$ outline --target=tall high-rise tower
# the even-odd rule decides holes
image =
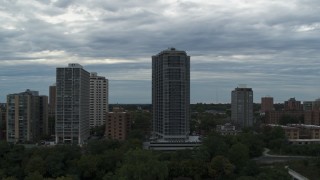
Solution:
[[[234,124],[241,128],[246,127],[251,127],[253,124],[253,93],[252,88],[248,88],[244,85],[240,85],[240,86],[236,88],[232,91],[231,96],[231,112],[232,110],[231,119]]]
[[[189,132],[190,108],[190,56],[187,55],[185,51],[179,51],[174,48],[165,50],[154,56],[152,56],[152,94],[153,116],[153,135],[157,138],[172,141],[177,141],[187,139]]]
[[[90,75],[90,127],[94,127],[103,125],[105,123],[106,119],[106,114],[108,111],[108,79],[105,79],[107,78],[101,76],[97,76],[97,72],[92,72]]]
[[[90,73],[84,70],[82,66],[78,64],[69,64],[68,67],[57,68],[56,71],[56,121],[55,123],[56,143],[65,143],[80,144],[84,142],[89,136],[89,106],[90,84]]]

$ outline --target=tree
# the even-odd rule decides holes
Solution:
[[[29,172],[28,176],[26,176],[25,180],[43,180],[44,179],[42,175],[43,174],[41,174],[37,171],[34,172],[30,173]]]
[[[79,174],[80,174],[81,179],[95,179],[97,174],[98,168],[98,156],[94,155],[82,155],[80,159],[77,161],[78,173]]]
[[[238,169],[243,167],[249,159],[249,151],[248,147],[241,143],[237,143],[237,144],[232,145],[229,151],[229,158],[231,161],[236,167]]]
[[[211,154],[210,159],[215,156],[218,155],[227,155],[228,151],[228,147],[223,138],[223,137],[217,134],[213,133],[212,132],[209,136],[204,139],[203,144],[203,148],[204,148]]]
[[[105,151],[112,149],[116,149],[120,147],[121,145],[121,143],[117,140],[108,139],[104,140],[93,140],[89,141],[85,148],[86,152],[90,154],[101,154]]]
[[[125,155],[125,158],[123,164],[117,173],[118,177],[121,179],[129,180],[144,179],[157,179],[162,180],[167,178],[168,176],[168,168],[166,163],[164,162],[159,161],[155,155],[150,151],[138,149],[136,150],[132,150],[128,151]]]
[[[217,155],[219,156],[215,156],[211,161],[208,166],[208,172],[209,176],[214,178],[217,179],[223,179],[223,177],[231,175],[233,173],[234,167],[227,158],[223,157],[225,156]]]
[[[258,157],[262,155],[263,150],[265,146],[263,141],[261,137],[261,135],[255,134],[251,131],[250,132],[244,133],[242,133],[238,136],[241,143],[248,147],[249,151],[249,155],[251,158],[254,157]]]
[[[138,111],[133,113],[133,120],[131,130],[131,132],[129,132],[129,138],[136,138],[141,140],[145,140],[148,135],[149,137],[150,133],[150,129],[151,121],[152,117],[150,112]]]
[[[30,157],[28,162],[27,163],[25,168],[25,172],[26,174],[31,173],[33,173],[32,177],[33,176],[35,176],[39,174],[42,176],[46,171],[45,166],[45,161],[42,159],[43,158],[37,155],[34,156]]]
[[[275,180],[273,179],[282,180],[290,180],[292,179],[288,172],[284,167],[276,166],[277,167],[263,169],[263,170],[257,177],[256,175],[256,179],[263,180]]]
[[[96,136],[101,138],[103,137],[105,133],[106,126],[104,123],[103,125],[92,127],[90,130],[90,135]]]

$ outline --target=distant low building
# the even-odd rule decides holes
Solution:
[[[217,125],[216,128],[216,132],[222,135],[236,135],[240,133],[241,131],[236,129],[236,126],[235,126],[230,123],[227,123],[223,125]]]
[[[172,151],[189,149],[193,149],[198,147],[201,146],[202,142],[199,136],[188,136],[188,138],[180,141],[173,141],[163,140],[165,139],[160,140],[158,139],[153,141],[153,140],[146,142],[143,143],[143,148],[146,149],[153,150],[168,151]]]
[[[297,119],[301,119],[304,115],[304,111],[269,111],[265,113],[265,123],[268,124],[279,124],[282,117],[286,116]]]
[[[106,121],[106,129],[105,134],[107,138],[120,140],[124,140],[126,139],[131,128],[132,115],[124,110],[123,108],[118,107],[114,107],[112,112],[107,112]]]
[[[285,132],[285,134],[291,144],[320,144],[320,126],[311,125],[299,124],[292,124],[284,125],[270,124],[266,126],[277,127],[282,127]]]
[[[268,111],[265,112],[265,118],[264,123],[267,124],[279,124],[284,123],[279,121],[284,120],[286,120],[283,118],[289,118],[292,120],[297,121],[295,122],[286,122],[289,123],[303,123],[304,114],[303,107],[300,101],[296,101],[295,98],[290,98],[289,100],[284,102],[284,109],[280,110],[276,110]]]

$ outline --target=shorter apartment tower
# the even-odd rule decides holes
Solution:
[[[91,128],[105,124],[106,116],[106,112],[108,112],[108,79],[102,76],[98,76],[96,72],[92,72],[90,75],[90,126]]]
[[[7,142],[11,142],[15,143],[20,142],[33,142],[39,140],[40,137],[48,133],[47,121],[48,119],[48,96],[39,96],[38,91],[33,91],[27,90],[24,92],[15,94],[11,94],[7,95],[7,120],[6,124],[7,130],[6,135]]]
[[[125,109],[118,107],[114,107],[112,112],[108,112],[106,118],[106,130],[105,134],[107,138],[121,140],[125,140],[130,130],[132,118],[131,114],[123,110]]]
[[[274,100],[273,102],[273,97],[262,97],[261,100],[261,112],[265,113],[265,112],[274,110],[273,104]]]
[[[231,109],[232,113],[231,115],[231,119],[234,124],[240,128],[249,127],[253,126],[253,93],[252,88],[247,88],[246,85],[239,85],[239,87],[235,88],[236,89],[232,91],[231,96]]]

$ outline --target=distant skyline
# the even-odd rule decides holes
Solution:
[[[145,0],[127,1],[111,0],[107,1],[61,0],[34,0],[20,1],[2,0],[0,6],[0,103],[5,102],[6,94],[23,92],[27,89],[35,90],[44,96],[49,94],[49,86],[55,83],[55,77],[56,67],[65,67],[69,63],[80,63],[88,72],[95,72],[109,79],[109,103],[151,103],[151,56],[170,47],[186,51],[191,57],[191,103],[231,103],[231,91],[240,84],[244,84],[253,89],[254,102],[260,102],[261,97],[268,95],[274,97],[274,103],[283,102],[294,96],[298,101],[308,101],[317,99],[320,95],[320,85],[319,81],[320,73],[320,19],[318,14],[320,7],[320,0],[281,0],[277,1],[263,0],[250,1],[244,0],[217,0],[213,1],[195,0],[161,0],[149,1]]]

